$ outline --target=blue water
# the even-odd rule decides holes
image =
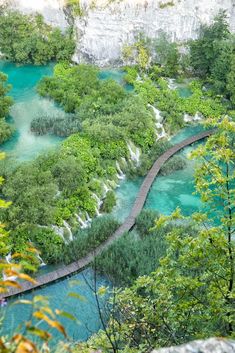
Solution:
[[[11,139],[1,146],[1,150],[7,152],[8,157],[21,161],[29,160],[34,158],[42,152],[54,147],[60,143],[63,139],[52,135],[36,136],[30,132],[30,124],[33,119],[38,116],[52,114],[50,115],[65,114],[62,110],[55,105],[52,101],[40,97],[36,92],[36,86],[38,82],[43,76],[52,74],[53,70],[53,66],[52,64],[45,66],[34,66],[30,65],[18,66],[12,63],[0,61],[0,71],[1,71],[8,75],[8,81],[13,87],[9,94],[14,97],[14,104],[10,112],[9,121],[13,123],[16,129],[15,133]]]
[[[99,78],[103,80],[108,79],[112,79],[114,80],[125,88],[126,91],[131,92],[135,89],[134,88],[131,84],[127,84],[124,79],[125,73],[125,71],[118,69],[106,69],[102,71],[101,71],[99,75]]]
[[[66,331],[70,339],[77,340],[86,340],[91,334],[96,332],[102,327],[98,313],[97,306],[95,299],[94,292],[89,287],[94,288],[94,275],[92,270],[88,269],[65,280],[47,286],[40,289],[21,296],[18,299],[32,300],[34,295],[42,295],[48,298],[50,307],[54,310],[57,309],[70,313],[76,318],[76,321],[63,317],[59,317],[59,321],[66,327]],[[12,335],[17,329],[20,333],[24,327],[25,322],[30,320],[32,316],[32,310],[31,306],[23,304],[16,304],[14,300],[10,300],[6,308],[0,310],[0,318],[3,313],[5,317],[2,328],[0,325],[0,337],[4,332],[4,335]],[[48,332],[53,334],[54,339],[54,343],[64,338],[59,332],[54,330],[44,324],[38,326],[47,330]],[[98,288],[102,286],[106,287],[111,284],[103,277],[98,276],[97,281]],[[73,291],[82,296],[82,300],[69,296]],[[105,295],[100,301],[102,307],[105,299]]]
[[[187,160],[186,168],[182,170],[173,172],[166,176],[158,176],[153,183],[145,204],[145,208],[153,209],[159,212],[159,213],[169,215],[178,207],[182,208],[182,213],[186,216],[190,215],[193,212],[199,211],[202,207],[199,195],[194,195],[195,191],[194,180],[194,162],[187,159],[190,152],[195,146],[189,146],[178,154]],[[123,222],[130,212],[135,200],[142,182],[143,182],[143,178],[137,178],[134,180],[126,180],[121,183],[120,188],[118,188],[116,192],[117,198],[117,204],[113,212],[114,216]],[[199,125],[197,126],[191,126],[181,130],[175,137],[171,139],[171,142],[176,144],[191,136],[195,135],[203,130],[203,126]]]

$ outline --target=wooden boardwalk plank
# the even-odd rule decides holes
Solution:
[[[112,236],[94,250],[81,259],[59,269],[37,277],[37,284],[34,285],[28,282],[23,282],[21,285],[21,289],[12,289],[7,293],[0,295],[0,299],[7,298],[26,292],[44,285],[48,284],[82,270],[92,262],[96,256],[100,254],[116,240],[122,236],[126,232],[130,231],[135,224],[135,220],[143,208],[150,189],[161,168],[166,161],[171,157],[182,149],[213,134],[215,130],[208,130],[186,139],[170,148],[157,159],[149,171],[143,182],[129,215],[124,222],[115,232]]]

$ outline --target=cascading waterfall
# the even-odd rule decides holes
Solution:
[[[3,279],[4,281],[9,280],[15,281],[17,278],[16,276],[8,276],[10,277],[6,276],[3,272]],[[11,263],[12,257],[11,253],[9,253],[5,258],[6,262],[9,264]]]
[[[86,221],[89,223],[93,222],[92,221],[91,217],[89,215],[87,211],[86,213]]]
[[[5,258],[7,263],[10,264],[12,259],[12,256],[10,252]]]
[[[46,264],[38,253],[37,252],[37,257],[40,262],[40,265],[38,266],[42,267],[46,266]]]
[[[99,211],[101,206],[102,206],[103,202],[95,193],[92,194],[93,198],[97,201],[97,207],[95,209],[96,214],[98,217],[102,215],[101,214]]]
[[[103,182],[104,196],[107,196],[105,195],[109,192],[108,191],[112,190],[104,183]]]
[[[65,221],[63,221],[63,224],[67,231],[68,231],[69,237],[69,241],[73,241],[73,233],[72,233],[70,225]]]
[[[140,149],[136,147],[135,146],[136,151],[133,151],[132,147],[130,143],[127,143],[127,145],[130,155],[132,161],[137,163],[136,164],[138,167],[140,163]]]
[[[195,112],[197,113],[193,116],[190,115],[186,113],[184,115],[184,122],[188,123],[189,122],[199,121],[202,120],[202,117],[200,113],[199,112]]]
[[[98,207],[95,207],[95,210],[97,217],[101,216],[101,212],[100,214]]]
[[[108,178],[106,182],[110,185],[110,187],[115,189],[116,188],[120,187],[119,183],[118,185],[114,180],[110,180]]]
[[[84,229],[88,227],[88,225],[86,221],[82,221],[84,220],[77,214],[76,215],[77,219],[80,224],[82,229]]]
[[[98,207],[99,208],[102,206],[103,202],[95,193],[92,193],[93,198],[97,201]]]
[[[177,86],[175,82],[175,79],[169,78],[168,78],[167,82],[168,80],[168,88],[172,90],[174,90],[178,87]]]
[[[151,107],[154,113],[156,121],[158,122],[156,123],[162,123],[163,119],[163,116],[162,118],[161,114],[160,110],[159,110],[152,105],[150,104],[148,104],[148,107]]]
[[[161,114],[160,110],[159,110],[153,106],[149,104],[147,105],[150,107],[151,107],[154,113],[156,121],[155,125],[157,130],[157,136],[156,141],[167,136],[167,134],[165,130],[164,126],[162,122],[163,120],[163,116],[162,118]]]
[[[121,180],[124,180],[125,179],[125,175],[121,169],[120,165],[119,165],[118,161],[116,161],[116,165],[118,173],[117,174],[117,178]]]
[[[64,237],[64,231],[63,227],[55,226],[57,225],[52,225],[52,230],[59,236],[60,236],[62,240],[66,243],[66,241]]]

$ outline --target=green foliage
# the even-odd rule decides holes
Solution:
[[[195,72],[203,78],[207,78],[212,84],[215,91],[220,94],[225,94],[232,97],[233,93],[233,87],[231,83],[231,79],[234,74],[234,68],[231,64],[234,50],[234,36],[229,32],[229,28],[225,12],[220,12],[218,16],[216,16],[213,23],[208,26],[202,26],[199,40],[191,41],[190,46],[191,64]]]
[[[181,170],[185,168],[186,166],[186,161],[180,156],[174,156],[162,166],[161,171],[160,170],[161,175],[167,175],[174,171]]]
[[[81,0],[66,0],[66,5],[72,12],[73,16],[78,16],[82,17],[84,15],[84,11],[81,6],[80,1]]]
[[[0,144],[1,144],[9,139],[12,135],[14,131],[14,129],[10,124],[6,123],[5,119],[0,119]]]
[[[190,44],[191,62],[194,69],[197,72],[201,75],[206,75],[210,74],[214,67],[214,63],[219,57],[222,53],[222,49],[221,44],[229,38],[229,32],[227,20],[225,12],[220,12],[218,16],[215,18],[213,23],[209,26],[205,25],[202,26],[200,35],[199,39],[191,42]]]
[[[166,34],[162,33],[154,42],[154,45],[156,53],[156,62],[162,66],[163,68],[163,72],[164,76],[169,77],[173,77],[177,75],[179,70],[179,63],[180,57],[178,49],[177,44],[169,41]]]
[[[93,220],[90,228],[84,229],[80,229],[74,236],[74,240],[68,245],[63,247],[63,251],[61,254],[61,261],[68,264],[78,259],[83,257],[90,252],[96,248],[111,236],[115,232],[119,225],[119,223],[110,216],[102,216],[104,217],[99,217]]]
[[[133,66],[126,66],[125,69],[126,74],[125,74],[124,78],[126,82],[126,83],[130,84],[134,84],[134,83],[136,80],[138,76],[138,68]]]
[[[122,49],[122,56],[123,62],[127,64],[128,66],[131,62],[131,64],[136,63],[141,71],[145,71],[150,66],[151,56],[151,41],[141,33],[139,33],[136,38],[136,40],[134,44],[130,45],[125,45]]]
[[[135,231],[125,235],[113,244],[96,259],[96,268],[111,279],[113,284],[120,286],[124,286],[131,285],[140,275],[149,274],[155,269],[159,262],[159,259],[165,254],[166,248],[164,237],[165,237],[165,230],[151,231],[149,230],[154,226],[157,215],[156,211],[143,210],[137,220],[137,235]],[[147,229],[146,234],[142,234],[143,229]]]
[[[5,117],[7,117],[10,108],[13,103],[13,99],[7,95],[11,89],[11,85],[7,84],[7,76],[1,72],[0,73],[0,144],[1,144],[10,138],[14,130],[12,126],[11,126],[5,121]]]
[[[67,31],[64,35],[58,28],[53,28],[45,23],[41,15],[24,15],[16,11],[7,10],[2,12],[0,16],[0,50],[6,59],[19,63],[45,64],[52,60],[69,60],[74,52],[75,48],[75,43],[73,39],[73,34],[71,30]]]
[[[7,181],[3,188],[3,192],[5,196],[13,201],[13,205],[6,216],[8,220],[13,227],[25,222],[27,223],[44,225],[49,224],[53,224],[55,207],[55,198],[57,187],[49,170],[43,171],[35,164],[32,165],[26,164],[18,167],[7,179]]]
[[[170,1],[164,2],[160,2],[159,7],[160,9],[164,9],[168,7],[172,7],[176,5],[175,4],[172,0]]]
[[[227,78],[227,86],[226,88],[230,95],[230,99],[234,106],[235,104],[235,55],[233,54],[231,58],[230,67],[230,71]]]
[[[81,122],[79,118],[75,115],[73,114],[68,114],[65,116],[47,116],[47,115],[34,118],[31,123],[30,127],[32,132],[37,135],[43,135],[49,133],[62,137],[66,137],[78,132],[81,131]]]
[[[114,192],[112,191],[108,191],[106,195],[106,197],[103,203],[102,207],[102,211],[106,213],[110,213],[116,204],[116,196]]]
[[[234,197],[234,162],[235,158],[234,149],[234,123],[227,118],[221,119],[208,119],[208,126],[216,129],[215,134],[207,140],[206,145],[200,145],[193,155],[198,161],[198,166],[196,170],[196,188],[206,205],[207,213],[197,213],[185,219],[178,208],[170,217],[162,216],[156,220],[154,230],[164,232],[167,248],[164,258],[160,259],[159,265],[153,273],[138,278],[131,287],[115,294],[116,311],[117,315],[111,318],[106,333],[114,332],[120,352],[127,352],[135,347],[136,352],[145,352],[155,347],[168,346],[172,344],[179,344],[199,337],[204,338],[211,336],[223,336],[234,337],[234,327],[235,323],[234,308],[235,289],[234,284],[234,262],[235,250],[233,236],[235,230]],[[105,338],[102,333],[91,339],[92,347],[97,349],[105,347]],[[110,352],[108,348],[104,352]]]

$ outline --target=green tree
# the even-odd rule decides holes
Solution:
[[[190,42],[190,47],[191,63],[195,71],[202,76],[210,74],[215,62],[222,53],[222,47],[221,43],[225,41],[229,38],[229,30],[226,13],[222,10],[215,18],[213,23],[210,25],[202,25],[199,39]]]
[[[235,54],[233,54],[231,58],[230,67],[230,71],[227,78],[227,90],[230,97],[231,102],[235,105]]]
[[[9,96],[7,96],[7,95],[11,89],[11,85],[7,84],[7,77],[4,73],[0,72],[0,144],[7,140],[12,134],[13,133],[13,129],[10,125],[6,123],[5,118],[7,117],[10,108],[13,103],[13,99]]]
[[[70,60],[75,50],[75,44],[72,31],[70,30],[63,34],[59,28],[53,28],[45,23],[41,15],[24,15],[16,11],[11,10],[1,11],[0,18],[0,50],[6,59],[19,63],[45,64],[51,60]]]
[[[197,338],[202,338],[216,335],[234,337],[235,314],[234,309],[235,292],[234,287],[234,266],[235,246],[233,238],[235,231],[235,175],[234,164],[235,158],[234,145],[235,125],[226,116],[223,120],[213,119],[207,122],[210,127],[216,128],[215,134],[211,137],[191,155],[198,160],[198,166],[196,170],[196,188],[205,204],[205,212],[194,214],[189,218],[184,218],[178,209],[169,217],[163,216],[156,221],[156,229],[172,224],[190,224],[194,229],[194,233],[175,227],[165,236],[168,244],[166,256],[160,260],[160,266],[151,275],[139,277],[131,288],[126,289],[118,294],[116,298],[119,306],[115,319],[111,319],[107,329],[115,333],[115,338],[118,343],[120,352],[145,352],[155,347],[176,344]],[[104,352],[114,352],[107,342],[103,333],[91,339],[91,347],[102,348]]]
[[[156,56],[156,62],[162,66],[164,75],[165,76],[169,77],[173,77],[177,75],[179,70],[179,61],[180,57],[178,49],[177,44],[169,41],[166,34],[162,33],[155,41],[154,44]]]

